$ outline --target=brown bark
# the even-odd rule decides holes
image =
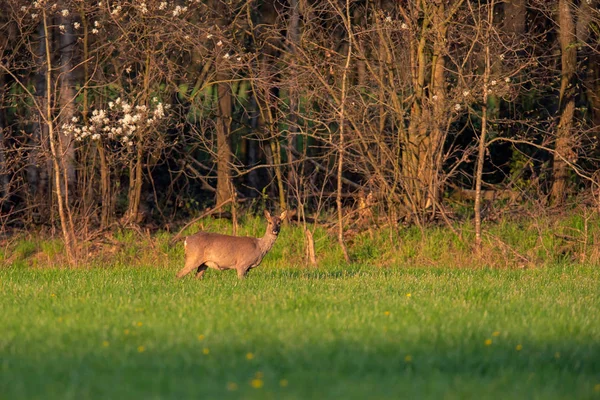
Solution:
[[[475,176],[475,200],[474,204],[475,224],[475,247],[476,251],[480,256],[482,253],[482,246],[481,209],[482,197],[481,192],[483,177],[483,167],[485,159],[487,134],[488,109],[487,105],[488,101],[488,94],[490,74],[491,73],[490,66],[491,62],[490,57],[490,31],[493,21],[494,0],[488,6],[487,22],[485,33],[485,41],[484,45],[485,55],[485,67],[483,79],[483,88],[481,129],[478,146],[478,152]]]
[[[0,102],[0,207],[3,201],[7,200],[10,194],[9,179],[9,172],[6,160],[5,134],[5,130],[7,126],[5,113],[3,104]],[[4,70],[0,74],[0,90],[5,90]]]
[[[290,67],[289,103],[289,127],[286,150],[287,161],[290,165],[288,171],[288,184],[296,188],[298,183],[297,176],[297,172],[299,165],[295,164],[295,156],[293,150],[297,149],[298,118],[297,117],[299,101],[299,94],[297,89],[298,83],[296,77],[297,72],[296,63],[296,46],[298,46],[300,33],[299,27],[300,13],[299,0],[290,0],[290,10],[291,14],[289,19],[288,36],[288,40],[290,44],[290,50],[291,58],[289,61]]]
[[[70,217],[68,214],[68,210],[65,206],[65,197],[63,193],[63,174],[61,170],[62,163],[62,154],[59,147],[60,144],[54,124],[54,118],[51,105],[52,71],[52,65],[50,47],[50,31],[47,24],[47,17],[44,9],[42,9],[42,16],[44,32],[46,68],[46,106],[44,119],[47,125],[53,166],[53,175],[59,214],[61,228],[68,260],[73,265],[76,261],[74,250],[75,242],[74,233],[70,224]]]
[[[216,203],[221,204],[232,197],[231,172],[230,173],[232,155],[230,143],[230,129],[232,117],[232,97],[230,85],[227,81],[227,74],[220,68],[217,74],[217,80],[221,83],[217,83],[218,105],[216,129],[217,143],[217,184]]]
[[[350,63],[352,55],[352,34],[350,14],[350,1],[346,0],[346,16],[345,21],[348,38],[348,46],[346,58],[346,62],[344,67],[341,84],[341,95],[339,117],[339,144],[338,153],[337,176],[337,183],[336,200],[338,220],[338,240],[346,262],[351,262],[344,240],[343,214],[342,203],[342,176],[344,165],[345,139],[345,106],[347,94],[347,82]]]
[[[571,2],[570,0],[559,0],[558,7],[559,40],[561,51],[561,81],[559,107],[560,117],[556,135],[555,152],[553,162],[553,181],[550,194],[551,202],[556,205],[562,204],[566,198],[568,187],[569,167],[567,161],[574,161],[575,154],[573,150],[574,144],[573,120],[575,108],[575,73],[577,58],[576,35]]]
[[[40,117],[39,121],[34,129],[29,142],[31,149],[28,153],[27,172],[27,178],[29,186],[29,190],[34,199],[38,214],[43,222],[47,222],[51,220],[51,184],[49,181],[49,177],[52,172],[52,164],[51,159],[47,157],[48,147],[48,125],[43,117]],[[46,57],[46,52],[45,27],[43,23],[39,23],[37,30],[37,37],[39,41],[37,52],[37,57],[40,62],[39,69],[36,78],[36,99],[41,110],[45,111],[47,107],[47,101],[52,97],[47,94],[48,89],[46,84],[47,80],[48,68],[44,64]]]
[[[73,33],[71,14],[64,16],[61,14],[59,21],[59,25],[64,27],[63,31],[59,32],[60,58],[60,82],[59,95],[60,113],[59,126],[69,122],[75,115],[75,104],[74,106],[75,92],[73,75],[74,59],[74,47],[76,39]],[[67,206],[70,204],[69,193],[73,192],[76,183],[75,164],[75,153],[72,133],[61,132],[57,136],[59,140],[62,159],[63,180],[65,185],[64,192]]]
[[[410,208],[416,217],[427,209],[439,203],[441,191],[439,177],[442,161],[442,148],[446,136],[445,129],[448,120],[446,106],[446,72],[445,59],[447,40],[447,23],[448,17],[442,1],[426,9],[417,46],[413,49],[416,53],[411,57],[413,64],[413,84],[415,88],[415,100],[412,106],[410,124],[407,130],[407,135],[402,156],[402,165],[405,178],[406,196],[406,206]],[[427,38],[431,30],[433,34],[433,53],[430,61],[428,60],[426,47],[428,42]],[[425,98],[424,85],[428,78],[431,82],[430,98]],[[427,71],[427,65],[431,65],[431,69]]]

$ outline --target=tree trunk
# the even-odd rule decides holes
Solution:
[[[296,55],[296,47],[298,46],[300,34],[299,27],[300,15],[299,4],[299,0],[290,0],[290,6],[291,12],[288,30],[288,40],[290,44],[290,51],[291,55],[289,73],[290,84],[289,85],[289,126],[287,142],[287,160],[289,164],[288,175],[288,184],[293,187],[298,191],[298,182],[297,177],[300,166],[294,163],[295,159],[294,150],[297,150],[298,115],[299,105],[299,93],[297,89],[298,85],[296,74],[297,74],[295,62]]]
[[[52,165],[50,157],[48,157],[48,125],[43,117],[40,117],[39,121],[34,128],[29,144],[31,149],[28,153],[28,159],[26,172],[30,195],[33,196],[40,222],[47,222],[51,220],[51,206],[52,202],[51,195],[51,186],[49,177],[52,172]],[[48,42],[45,37],[44,24],[40,23],[37,29],[37,37],[39,41],[37,56],[40,61],[39,70],[37,74],[35,83],[37,100],[41,110],[46,110],[48,98],[47,93],[50,89],[46,85],[48,69],[44,64],[46,57],[46,43]]]
[[[491,62],[490,57],[490,44],[489,42],[491,34],[490,30],[493,22],[494,0],[488,6],[487,22],[485,30],[485,41],[484,45],[485,57],[485,67],[483,79],[483,95],[482,102],[481,131],[478,146],[478,153],[475,176],[475,202],[474,206],[475,222],[475,248],[478,255],[482,255],[481,202],[481,190],[483,178],[483,169],[487,144],[486,142],[488,117],[488,101],[490,69]]]
[[[4,109],[4,105],[0,102],[0,208],[4,201],[8,200],[10,195],[9,178],[9,172],[6,160],[5,133],[5,130],[7,126],[6,119],[6,115]],[[5,89],[4,70],[0,74],[0,91],[4,91]]]
[[[406,193],[406,206],[414,212],[414,217],[418,218],[429,208],[439,203],[441,190],[439,186],[439,175],[442,165],[442,151],[446,135],[445,131],[448,120],[446,105],[446,82],[445,61],[447,28],[446,23],[449,17],[445,14],[444,3],[440,2],[426,9],[417,46],[413,49],[415,53],[412,58],[414,75],[413,82],[415,89],[415,99],[411,109],[411,116],[402,154],[402,164]],[[431,59],[431,71],[427,71],[428,60],[427,53],[427,37],[430,30],[434,31],[433,53]],[[430,97],[426,99],[423,88],[427,80],[431,81]]]
[[[231,171],[230,173],[232,155],[230,143],[230,130],[232,118],[232,95],[230,85],[227,81],[228,77],[226,73],[219,68],[217,75],[217,81],[222,82],[217,84],[217,89],[218,105],[216,130],[217,142],[217,183],[216,204],[220,204],[232,197]]]
[[[75,92],[73,75],[74,61],[74,49],[76,41],[76,37],[73,33],[71,14],[65,16],[60,14],[59,21],[59,25],[65,28],[59,33],[60,75],[59,101],[60,109],[60,117],[58,126],[69,123],[75,115]],[[75,165],[75,154],[72,134],[68,134],[60,130],[57,135],[60,146],[63,173],[64,195],[68,207],[73,199],[69,199],[69,194],[74,191],[76,182]]]
[[[575,142],[573,128],[573,121],[575,109],[575,72],[577,60],[576,34],[570,0],[559,0],[558,7],[559,40],[561,51],[561,82],[559,102],[559,111],[560,117],[556,137],[555,150],[553,162],[553,181],[550,194],[551,202],[555,205],[561,205],[565,200],[568,189],[569,167],[568,162],[575,161],[575,154],[573,150]]]
[[[53,175],[59,214],[61,228],[68,260],[71,264],[75,264],[76,260],[74,251],[75,241],[73,228],[68,209],[65,205],[65,197],[63,193],[63,184],[62,180],[64,176],[60,167],[63,165],[60,144],[54,124],[55,122],[52,109],[52,98],[51,94],[52,82],[52,65],[50,47],[50,31],[48,28],[46,11],[42,8],[42,15],[45,45],[46,75],[46,105],[44,118],[47,125],[53,166]]]
[[[338,241],[342,250],[346,262],[351,262],[344,239],[343,215],[342,202],[342,177],[345,146],[345,106],[347,94],[347,86],[348,74],[352,53],[352,35],[350,13],[350,0],[346,0],[346,27],[348,38],[348,46],[346,58],[346,62],[344,67],[341,84],[341,96],[339,112],[339,145],[338,154],[337,177],[337,183],[336,200],[338,219]]]

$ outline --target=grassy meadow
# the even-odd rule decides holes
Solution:
[[[0,269],[0,390],[0,399],[176,398],[349,398],[353,399],[376,398],[600,398],[600,270],[596,267],[557,267],[541,270],[400,269],[390,270],[356,267],[349,270],[303,270],[267,267],[255,270],[248,279],[238,282],[234,272],[209,271],[203,281],[173,279],[174,270],[157,268],[68,270]]]
[[[8,265],[0,269],[0,399],[171,399],[188,398],[215,399],[368,399],[413,398],[481,399],[600,399],[600,268],[594,264],[555,260],[539,267],[503,268],[439,265],[453,248],[456,260],[468,260],[460,251],[461,244],[439,231],[425,238],[407,235],[394,251],[383,250],[386,237],[355,239],[350,250],[357,263],[346,266],[325,234],[317,234],[317,254],[328,254],[317,270],[294,264],[302,250],[300,230],[283,228],[282,236],[261,266],[240,282],[233,271],[208,271],[203,281],[173,278],[182,261],[182,245],[168,246],[169,235],[158,236],[152,246],[127,233],[117,239],[124,245],[110,253],[111,241],[84,267],[69,269],[56,267],[61,253],[60,242],[23,240],[1,255]],[[527,230],[513,228],[512,240],[542,255],[534,240],[525,238]],[[246,222],[243,233],[260,234],[265,224],[259,219]],[[205,229],[225,232],[220,222],[207,221]],[[540,248],[551,248],[553,239],[548,235]]]

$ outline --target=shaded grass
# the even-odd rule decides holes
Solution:
[[[174,280],[174,266],[66,270],[9,268],[0,270],[0,397],[9,399],[166,398],[441,398],[600,398],[600,295],[600,269],[590,266],[558,266],[537,270],[443,269],[400,268],[376,269],[359,263],[343,269],[333,266],[314,270],[289,268],[277,257],[253,272],[247,280],[237,281],[234,273],[209,271],[204,281]]]

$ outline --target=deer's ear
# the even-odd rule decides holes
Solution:
[[[281,213],[280,218],[282,220],[284,220],[286,218],[287,214],[287,210],[285,210]]]
[[[265,217],[269,220],[271,219],[271,215],[268,210],[265,209],[264,212]]]

